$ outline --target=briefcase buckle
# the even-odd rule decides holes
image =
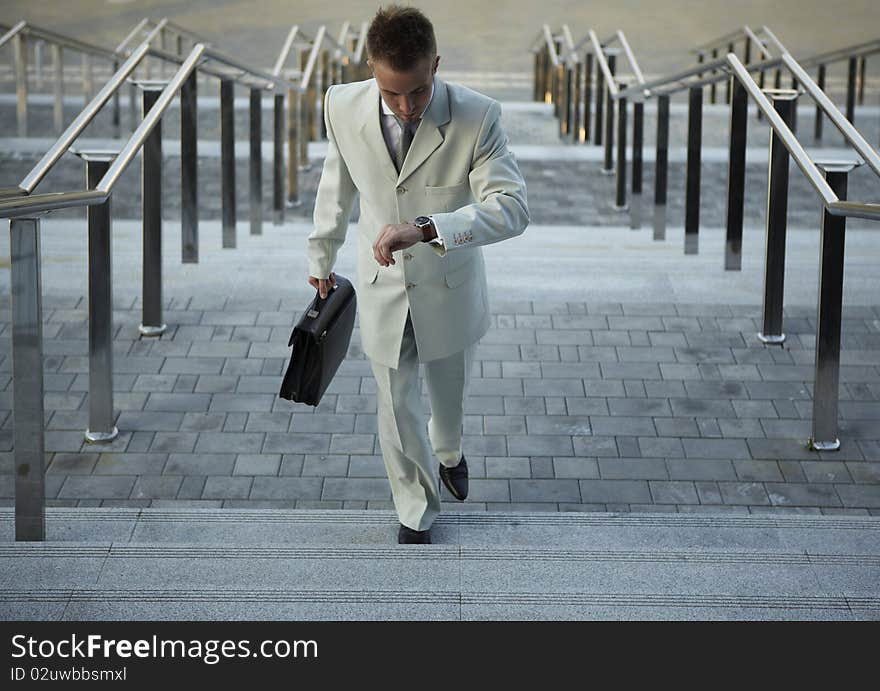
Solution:
[[[314,318],[318,316],[319,315],[319,311],[312,309],[307,312],[307,316],[310,318]]]

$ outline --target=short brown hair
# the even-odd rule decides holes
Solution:
[[[374,61],[382,61],[398,72],[410,69],[423,58],[431,58],[436,55],[436,40],[432,23],[418,8],[390,5],[384,8],[380,7],[368,30],[366,42],[368,56]]]

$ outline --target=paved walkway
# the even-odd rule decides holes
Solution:
[[[764,348],[755,338],[760,316],[760,257],[749,251],[741,273],[720,271],[721,232],[707,233],[705,254],[684,257],[678,237],[654,243],[650,231],[533,226],[520,238],[485,249],[491,279],[493,326],[480,345],[466,414],[464,446],[474,478],[469,501],[446,506],[473,510],[766,511],[880,513],[880,307],[877,303],[876,235],[851,232],[841,377],[841,452],[817,455],[804,448],[810,429],[815,306],[815,233],[791,235],[785,348]],[[119,221],[114,224],[115,405],[121,437],[104,447],[86,445],[88,371],[83,223],[49,219],[43,227],[48,492],[54,506],[189,506],[335,508],[390,508],[390,494],[375,434],[374,384],[356,332],[350,354],[318,409],[277,398],[290,331],[310,293],[303,280],[306,225],[265,226],[263,236],[251,236],[240,223],[237,249],[219,250],[219,223],[202,223],[200,265],[179,265],[179,226],[165,224],[165,317],[170,329],[159,339],[139,338],[139,223]],[[12,438],[8,287],[0,300],[3,328],[0,332],[0,443],[3,449],[0,491],[7,504],[12,500]],[[340,254],[338,271],[353,271],[353,237]],[[747,247],[759,243],[760,230],[749,230]],[[8,286],[8,268],[0,276]]]

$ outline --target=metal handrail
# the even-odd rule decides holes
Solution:
[[[604,75],[606,86],[613,98],[617,98],[620,91],[608,64],[602,47],[594,30],[591,29],[588,34],[590,39],[597,62]]]
[[[853,57],[862,57],[880,52],[880,39],[876,39],[860,44],[838,49],[821,54],[812,56],[800,62],[802,66],[809,67],[841,61]]]
[[[639,85],[645,85],[645,79],[636,59],[635,56],[625,35],[621,30],[617,30],[617,37],[623,49],[629,63],[632,71]]]
[[[110,60],[118,59],[118,55],[112,50],[81,41],[29,23],[23,20],[9,30],[0,40],[0,46],[17,34],[24,34],[42,40],[54,43],[67,48],[81,52],[106,58]],[[7,26],[0,24],[0,30]]]
[[[198,66],[207,48],[204,44],[197,44],[162,91],[154,106],[150,109],[94,190],[39,194],[0,201],[0,218],[12,218],[61,209],[102,204],[108,200],[118,179],[131,162],[167,109],[184,82]]]
[[[31,194],[37,186],[90,123],[97,113],[123,84],[147,53],[149,47],[148,43],[144,42],[134,50],[128,59],[94,97],[90,103],[80,112],[58,139],[22,181],[19,187],[27,194]]]
[[[781,59],[792,74],[829,118],[849,143],[858,153],[873,171],[880,177],[880,156],[868,143],[860,133],[831,101],[825,93],[810,77],[807,73],[790,54],[785,53]]]
[[[568,58],[563,61],[565,62],[578,63],[580,60],[579,56],[575,47],[571,32],[567,24],[564,24],[562,28],[563,44],[566,48],[568,52]]]
[[[690,51],[690,52],[699,54],[700,53],[734,41],[743,37],[746,27],[741,27],[724,35],[711,40],[697,46]]]
[[[143,18],[116,48],[116,52],[123,52],[127,47],[148,24],[155,24],[154,28],[148,33],[151,39],[163,29],[167,29],[172,31],[179,36],[184,36],[196,42],[202,43],[207,46],[211,46],[211,42],[191,31],[172,22],[166,17],[157,22],[150,18]]]
[[[0,48],[4,45],[16,35],[22,31],[26,27],[27,23],[22,20],[12,27],[10,28],[5,25],[0,25],[0,29],[7,29],[6,33],[0,38]]]
[[[754,100],[779,138],[818,195],[822,198],[823,204],[829,213],[836,216],[850,216],[880,221],[880,203],[869,203],[841,201],[831,188],[797,138],[772,105],[759,86],[752,78],[747,69],[735,54],[729,53],[726,58],[732,72]],[[829,114],[833,111],[842,116],[830,101],[825,104],[829,109]],[[802,70],[798,80],[812,81]],[[860,147],[871,149],[862,138]],[[795,62],[789,54],[790,61]],[[877,153],[872,151],[875,158]]]
[[[293,25],[290,30],[286,38],[281,51],[272,71],[273,75],[280,76],[282,72],[284,64],[287,60],[294,44],[296,36],[299,31],[299,25]]]

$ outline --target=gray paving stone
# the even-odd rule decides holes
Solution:
[[[750,458],[749,448],[744,440],[732,439],[692,439],[686,438],[681,440],[684,447],[685,455],[690,458],[717,459],[746,459]]]
[[[510,479],[510,500],[514,502],[578,502],[581,498],[578,479]]]
[[[747,482],[719,482],[718,485],[722,495],[724,503],[738,505],[762,505],[771,503],[767,491],[763,483]]]
[[[199,358],[188,356],[190,357],[168,357],[163,360],[161,364],[161,373],[166,374],[219,374],[223,365],[223,360],[220,358]]]
[[[651,506],[667,504],[698,504],[700,500],[695,486],[693,482],[677,481],[652,480],[648,483],[652,499],[657,504],[651,504]]]
[[[775,483],[765,483],[766,491],[774,505],[781,506],[789,505],[796,506],[840,506],[841,502],[835,490],[836,485],[828,484]]]
[[[231,475],[233,470],[236,456],[232,453],[204,454],[200,453],[190,454],[180,454],[174,453],[169,455],[163,471],[165,475],[205,476],[210,475]],[[199,498],[197,497],[181,497],[185,498]]]
[[[745,481],[756,481],[760,482],[773,481],[781,481],[784,479],[776,461],[736,460],[733,463],[738,479]]]
[[[863,483],[880,483],[880,464],[873,462],[846,462],[846,467],[850,475],[854,482]]]
[[[746,439],[752,457],[758,459],[792,459],[815,460],[817,455],[807,447],[805,441],[794,439]]]
[[[195,453],[259,453],[266,435],[262,433],[236,433],[214,432],[200,432],[198,438],[195,449]]]
[[[250,477],[242,477],[208,476],[202,494],[202,498],[207,499],[245,499],[249,496],[254,478]]]
[[[193,452],[198,438],[198,433],[194,432],[157,432],[154,436],[149,450],[153,452],[168,453],[178,452],[187,453]]]
[[[585,416],[536,415],[526,415],[525,420],[529,435],[591,435],[590,418]]]
[[[609,398],[607,401],[609,410],[611,416],[647,416],[651,417],[658,416],[671,416],[671,411],[668,400],[664,398]]]
[[[268,412],[272,410],[272,405],[277,397],[277,395],[267,394],[245,394],[237,393],[227,394],[219,393],[211,395],[210,405],[208,409],[211,412]]]
[[[860,507],[872,509],[880,508],[880,485],[850,484],[852,485],[841,484],[837,485],[833,485],[844,507]]]
[[[605,479],[625,479],[666,480],[669,476],[663,459],[616,458],[612,459],[598,459],[600,478]]]
[[[119,414],[116,425],[120,429],[138,431],[176,431],[180,428],[184,415],[179,412],[137,411],[124,411]]]
[[[183,480],[181,476],[161,476],[149,475],[138,477],[135,483],[131,495],[131,499],[174,499],[177,495]]]
[[[238,381],[237,377],[222,374],[220,375],[199,375],[194,391],[197,393],[230,393],[235,392]]]
[[[294,433],[286,434],[267,432],[262,451],[266,453],[328,453],[330,449],[331,434],[298,434]]]
[[[87,475],[92,473],[99,458],[99,453],[55,453],[47,469],[47,473],[56,473],[62,475]]]
[[[530,473],[532,479],[554,479],[555,475],[552,457],[544,456],[534,456],[530,458]]]
[[[557,457],[553,459],[554,476],[558,479],[568,478],[585,479],[600,479],[599,468],[597,459],[574,457]]]
[[[737,478],[732,461],[721,459],[671,459],[665,459],[670,479],[675,480],[733,480]]]
[[[722,418],[717,421],[719,426],[721,435],[726,438],[759,438],[765,433],[760,420],[750,418],[742,419],[726,419]]]
[[[387,477],[383,457],[380,455],[350,455],[348,477]],[[471,470],[469,461],[469,471]]]
[[[591,436],[589,437],[573,437],[573,443],[576,456],[609,457],[618,457],[619,454],[615,437],[611,436]]]
[[[61,499],[110,499],[117,498],[124,499],[130,496],[136,478],[131,476],[92,476],[67,476],[57,496]]]
[[[281,454],[238,454],[233,469],[233,475],[256,476],[261,475],[274,476],[278,475],[281,462]]]
[[[507,446],[510,454],[516,456],[544,455],[549,456],[569,456],[573,455],[572,437],[566,435],[548,434],[543,435],[532,434],[528,435],[511,435],[507,437]],[[499,454],[483,454],[487,455],[501,455]]]
[[[684,451],[680,439],[672,437],[638,437],[638,444],[641,456],[649,458],[678,457],[684,457]]]
[[[656,436],[656,430],[653,419],[649,417],[628,417],[611,415],[607,417],[603,416],[591,416],[590,420],[592,428],[594,434],[601,436],[628,435],[639,436]]]
[[[341,478],[329,477],[324,480],[322,500],[347,500],[352,499],[375,500],[384,500],[390,498],[391,494],[390,486],[387,479],[375,478]]]
[[[648,482],[644,480],[600,480],[587,479],[579,481],[581,493],[581,498],[584,503],[606,503],[610,502],[629,503],[651,503],[651,497]]]

